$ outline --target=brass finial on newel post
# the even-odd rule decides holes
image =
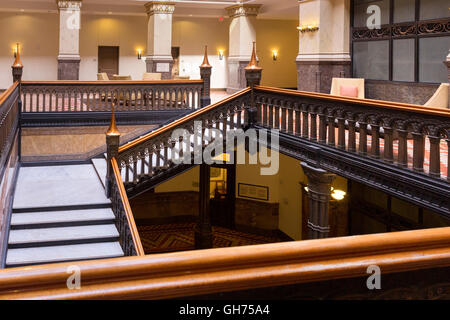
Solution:
[[[251,104],[249,109],[248,107],[247,126],[250,127],[257,123],[258,114],[257,109],[255,104],[254,91],[254,87],[260,85],[262,73],[262,68],[258,66],[258,62],[256,56],[256,42],[253,42],[253,47],[251,57],[249,64],[245,68],[245,74],[247,86],[251,88]]]
[[[200,72],[201,78],[203,81],[203,85],[200,102],[202,108],[211,104],[210,91],[210,82],[212,67],[209,62],[208,58],[207,49],[207,45],[205,45],[205,49],[203,62],[201,66],[200,67]]]
[[[109,199],[112,194],[112,187],[113,171],[111,161],[113,158],[117,158],[119,154],[119,150],[120,138],[121,135],[116,125],[115,112],[115,106],[117,102],[117,98],[114,98],[112,102],[112,113],[111,118],[110,125],[106,133],[106,142],[107,164],[106,183],[105,187],[106,195]]]
[[[14,82],[18,81],[20,82],[22,78],[23,68],[22,61],[21,63],[20,56],[20,47],[19,43],[16,44],[15,55],[15,60],[12,66],[13,83]]]

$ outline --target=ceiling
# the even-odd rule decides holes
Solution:
[[[257,18],[264,19],[298,20],[298,0],[242,0],[238,1],[234,0],[166,0],[166,2],[173,2],[177,5],[174,14],[176,16],[211,17],[226,17],[226,12],[225,8],[239,3],[258,4],[262,4],[261,12]],[[136,15],[145,15],[144,4],[150,0],[83,0],[82,12],[91,14]],[[53,12],[57,11],[56,0],[0,0],[0,11]]]

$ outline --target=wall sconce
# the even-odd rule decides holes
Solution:
[[[137,56],[140,61],[142,58],[142,50],[140,49],[136,50],[138,51],[138,55]]]
[[[314,32],[319,30],[319,26],[317,25],[313,25],[309,24],[311,25],[307,25],[299,26],[297,28],[298,30],[303,33],[308,32]]]
[[[341,190],[337,190],[332,187],[331,190],[331,195],[332,199],[336,200],[337,201],[342,201],[345,197],[347,193],[345,191]],[[304,187],[304,189],[306,192],[310,192],[309,191],[308,187]]]
[[[221,49],[218,51],[219,55],[219,60],[223,60],[224,56],[224,50]]]
[[[14,58],[18,57],[17,56],[17,54],[19,50],[19,44],[18,42],[14,48]]]
[[[272,55],[273,61],[277,61],[278,57],[278,51],[276,50],[272,50]]]

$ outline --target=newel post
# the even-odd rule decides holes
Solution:
[[[106,133],[107,160],[107,169],[105,185],[106,196],[110,199],[112,192],[112,182],[114,178],[113,175],[114,175],[111,163],[112,158],[117,158],[119,154],[120,135],[121,135],[117,128],[115,118],[114,108],[115,106],[115,100],[112,105],[112,111],[111,122],[108,130]]]
[[[247,110],[248,114],[248,118],[247,127],[251,127],[257,123],[257,110],[255,100],[254,91],[254,87],[260,85],[262,74],[262,68],[258,66],[258,63],[256,57],[256,42],[253,42],[253,47],[252,54],[250,62],[245,69],[245,74],[247,86],[251,88],[251,99],[250,106]]]
[[[200,67],[200,72],[201,78],[203,81],[203,86],[201,94],[201,100],[200,100],[202,108],[211,104],[210,92],[212,67],[208,61],[207,46],[205,46],[205,50],[203,63]]]
[[[14,63],[12,66],[12,70],[13,82],[15,83],[17,81],[21,82],[23,71],[23,66],[20,59],[20,52],[19,43],[17,43],[16,51],[16,55]]]

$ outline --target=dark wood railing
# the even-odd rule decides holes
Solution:
[[[171,137],[173,131],[177,129],[185,129],[193,135],[194,125],[194,121],[201,121],[203,130],[207,130],[213,128],[220,130],[222,133],[220,137],[207,137],[212,139],[205,143],[213,142],[215,138],[222,139],[226,136],[225,132],[237,129],[242,128],[246,120],[247,113],[244,108],[248,105],[249,94],[250,89],[245,89],[219,102],[209,106],[188,115],[119,148],[119,155],[117,160],[125,186],[134,185],[144,180],[152,178],[174,166],[174,165],[169,157],[174,148],[181,148],[185,152],[193,153],[195,142],[189,141],[173,141]]]
[[[9,153],[11,147],[19,126],[19,96],[20,86],[17,81],[14,85],[4,92],[0,97],[0,153],[1,151],[0,170],[1,176],[2,176]]]
[[[204,84],[204,80],[164,80],[162,81],[38,81],[22,81],[22,87],[23,113],[89,112],[102,111],[111,111],[113,101],[117,100],[116,111],[139,111],[185,109],[201,109],[201,101]]]
[[[260,86],[255,88],[255,96],[258,112],[258,124],[268,128],[278,129],[282,132],[335,148],[394,165],[400,168],[409,169],[420,173],[424,172],[433,178],[450,180],[450,155],[448,151],[450,143],[450,110],[397,103],[364,99],[353,99],[315,93],[280,89]],[[447,163],[446,171],[442,172],[441,168]],[[408,148],[413,150],[408,154]],[[447,159],[442,158],[447,154]]]
[[[76,262],[81,271],[81,287],[77,290],[67,289],[68,269],[74,262],[7,269],[0,271],[0,299],[162,299],[203,295],[215,293],[331,280],[345,278],[355,278],[359,283],[359,287],[365,287],[368,275],[368,267],[375,265],[381,269],[383,280],[390,274],[399,274],[414,270],[424,270],[450,266],[450,228],[400,232],[339,238],[324,239],[195,251],[90,261]],[[418,279],[410,279],[411,291],[417,291],[416,287]]]
[[[119,242],[124,252],[125,256],[143,256],[144,252],[138,231],[134,219],[128,199],[120,174],[116,159],[112,158],[112,167],[114,174],[114,178],[112,182],[112,190],[111,195],[112,207],[115,217],[115,223],[119,233]]]

